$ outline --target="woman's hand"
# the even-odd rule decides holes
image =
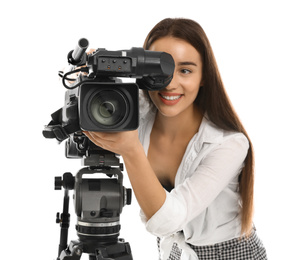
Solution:
[[[137,149],[141,144],[138,137],[138,131],[136,130],[134,131],[112,132],[92,132],[84,131],[84,134],[94,143],[98,146],[106,150],[113,152],[122,156],[122,157],[127,155],[131,153]]]

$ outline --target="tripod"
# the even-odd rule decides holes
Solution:
[[[85,167],[79,170],[75,177],[70,173],[64,173],[63,177],[55,177],[55,189],[59,190],[64,187],[63,210],[62,214],[57,213],[56,222],[60,224],[60,240],[57,260],[79,260],[84,252],[89,254],[89,260],[132,260],[132,257],[130,245],[122,239],[118,238],[120,229],[121,228],[119,219],[123,206],[131,204],[131,189],[127,189],[122,185],[123,179],[122,171],[123,165],[119,163],[119,159],[111,152],[100,149],[94,150],[93,148],[94,153],[88,153],[84,161],[84,165],[100,165],[96,166]],[[69,190],[74,189],[74,201],[76,214],[78,217],[76,228],[79,239],[72,241],[67,246],[69,223],[70,225],[69,202]],[[84,178],[83,175],[93,176],[95,173],[105,175],[110,178]]]

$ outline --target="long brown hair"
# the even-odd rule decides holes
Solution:
[[[202,111],[207,114],[209,120],[222,129],[242,132],[248,139],[250,146],[245,161],[245,165],[239,179],[239,187],[241,198],[242,210],[241,214],[242,222],[242,233],[249,235],[252,228],[254,184],[254,156],[252,144],[243,126],[230,101],[224,87],[218,68],[210,43],[202,27],[196,22],[190,19],[176,18],[168,18],[159,22],[149,33],[144,43],[144,47],[147,51],[153,42],[163,37],[170,36],[184,40],[192,45],[200,53],[202,60],[203,87],[201,87],[195,102]]]

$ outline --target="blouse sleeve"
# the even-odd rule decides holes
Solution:
[[[151,233],[157,236],[167,236],[175,233],[183,229],[185,225],[195,218],[205,210],[219,194],[229,183],[232,179],[236,177],[242,170],[249,146],[249,143],[244,135],[238,134],[215,146],[202,160],[193,175],[176,187],[169,193],[167,192],[166,200],[160,209],[147,221],[143,213],[141,211],[141,218],[146,225],[146,229]]]

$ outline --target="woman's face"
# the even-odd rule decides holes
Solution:
[[[149,50],[165,52],[171,54],[175,62],[175,69],[172,81],[170,83],[165,89],[158,91],[149,91],[149,95],[159,112],[164,116],[169,117],[173,117],[185,112],[190,111],[194,108],[194,100],[196,99],[199,89],[202,84],[202,63],[200,54],[192,45],[185,41],[174,37],[165,37],[157,40],[150,46]]]

